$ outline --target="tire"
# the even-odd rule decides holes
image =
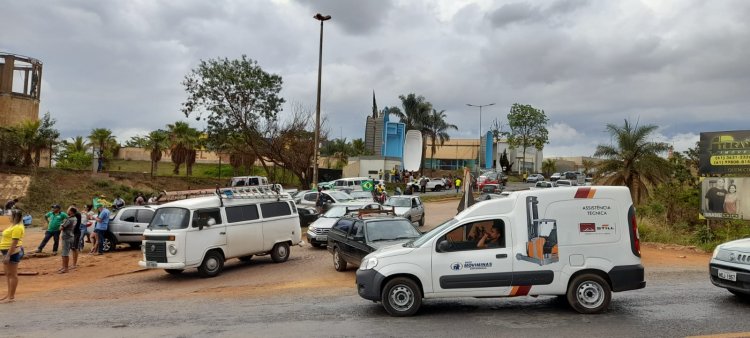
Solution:
[[[335,248],[333,254],[333,264],[336,271],[342,272],[346,271],[347,267],[347,262],[341,257],[340,252],[338,248]]]
[[[141,243],[140,242],[134,243],[136,242],[132,242],[127,244],[131,247],[130,248],[136,249],[140,249],[141,245]]]
[[[214,277],[218,275],[222,271],[224,263],[224,257],[221,252],[216,250],[211,251],[207,252],[202,263],[198,268],[201,277],[208,278]]]
[[[184,271],[181,269],[165,269],[166,272],[171,275],[178,275],[182,273]]]
[[[391,316],[399,317],[412,316],[418,311],[421,305],[422,299],[421,291],[417,284],[410,278],[399,277],[391,280],[386,284],[382,291],[381,297],[384,308]]]
[[[104,239],[102,243],[102,251],[105,252],[111,252],[115,250],[116,249],[117,241],[115,237],[112,233],[107,232],[104,237]]]
[[[436,189],[437,191],[441,191],[443,190],[443,186],[439,185],[437,187],[436,185]]]
[[[253,256],[254,255],[246,255],[248,256],[243,256],[238,258],[240,261],[245,263],[250,262]]]
[[[420,227],[424,226],[425,220],[425,215],[423,214],[420,219],[418,223],[418,224]]]
[[[609,284],[600,276],[593,274],[584,274],[575,278],[569,285],[567,293],[567,300],[571,307],[578,312],[584,314],[594,314],[606,311],[611,300],[611,290]]]
[[[272,249],[271,253],[271,257],[274,263],[279,263],[284,262],[288,260],[290,253],[290,248],[288,243],[276,243]]]
[[[311,246],[316,248],[320,248],[322,244],[314,242],[310,242]]]

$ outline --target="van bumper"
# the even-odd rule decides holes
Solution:
[[[138,265],[143,268],[158,269],[176,269],[181,270],[186,268],[186,264],[182,263],[156,263],[156,266],[151,265],[150,267],[147,261],[140,261],[139,260]]]
[[[644,288],[646,285],[644,278],[644,267],[639,263],[638,265],[615,266],[608,273],[612,286],[612,291],[616,292],[640,289]]]
[[[374,269],[364,270],[358,269],[356,272],[356,285],[359,296],[365,299],[376,301],[381,301],[381,292],[380,292],[382,283],[385,277]]]

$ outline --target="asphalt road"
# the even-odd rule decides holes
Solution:
[[[555,298],[472,299],[426,300],[417,316],[409,318],[393,318],[388,316],[380,305],[359,298],[353,288],[340,294],[326,294],[325,285],[310,289],[305,293],[277,293],[271,296],[224,300],[195,299],[166,301],[110,301],[106,299],[95,299],[49,304],[42,303],[0,308],[0,325],[4,336],[43,337],[50,336],[177,336],[181,337],[220,336],[254,337],[297,336],[332,337],[355,336],[398,337],[451,337],[464,336],[491,337],[581,336],[636,337],[672,337],[745,331],[744,337],[750,335],[750,303],[741,302],[727,292],[710,285],[704,271],[675,272],[671,271],[653,271],[648,273],[648,288],[641,290],[615,294],[608,313],[598,315],[581,315],[556,302]]]

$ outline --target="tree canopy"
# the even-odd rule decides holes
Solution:
[[[549,143],[548,138],[548,131],[546,127],[548,119],[544,111],[535,108],[530,105],[526,105],[514,103],[511,108],[507,116],[509,131],[505,133],[510,147],[515,148],[522,147],[523,163],[526,159],[526,148],[533,147],[538,150],[542,150],[545,144]],[[527,170],[522,162],[518,170]]]

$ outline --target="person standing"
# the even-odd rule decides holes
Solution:
[[[116,195],[116,197],[113,203],[114,210],[118,210],[124,207],[125,205],[125,201],[118,195]]]
[[[61,224],[60,229],[62,233],[62,245],[61,260],[62,266],[57,272],[62,274],[69,272],[70,255],[73,250],[75,238],[74,231],[78,224],[75,215],[75,209],[70,207],[67,211],[68,218]]]
[[[4,207],[4,212],[8,215],[12,214],[9,212],[14,208],[18,201],[18,198],[14,198],[12,199],[7,201]]]
[[[461,185],[461,179],[457,177],[455,181],[455,186],[456,192],[458,195]]]
[[[84,212],[81,213],[81,221],[79,226],[81,233],[81,241],[80,246],[82,250],[85,236],[85,243],[91,243],[90,237],[90,233],[88,227],[89,222],[95,217],[91,211],[92,208],[91,205],[84,205]]]
[[[95,207],[99,213],[96,218],[95,231],[97,238],[97,255],[102,255],[104,251],[104,246],[103,244],[108,227],[110,219],[110,212],[107,208],[100,204]]]
[[[428,180],[425,176],[422,176],[420,179],[420,193],[424,194],[426,191],[426,187]]]
[[[723,178],[719,178],[715,187],[710,188],[706,193],[705,198],[707,208],[709,212],[716,213],[724,213],[724,205],[725,197],[727,192],[725,188],[725,181]]]
[[[144,205],[146,202],[142,193],[138,193],[138,194],[135,200],[134,199],[134,204],[140,206]]]
[[[18,278],[17,273],[18,265],[24,255],[23,245],[22,241],[25,234],[25,228],[22,223],[22,211],[17,209],[12,209],[10,214],[11,226],[6,229],[2,232],[2,236],[0,240],[0,253],[2,253],[2,260],[8,288],[6,295],[0,298],[0,302],[7,303],[15,301],[15,294],[18,283]]]
[[[36,252],[40,254],[48,242],[51,237],[53,240],[53,255],[56,255],[58,250],[59,245],[60,233],[60,227],[63,222],[67,219],[67,215],[59,210],[61,209],[60,205],[54,204],[56,205],[52,205],[52,211],[48,212],[45,216],[45,220],[47,223],[48,228],[42,241],[39,245]]]

